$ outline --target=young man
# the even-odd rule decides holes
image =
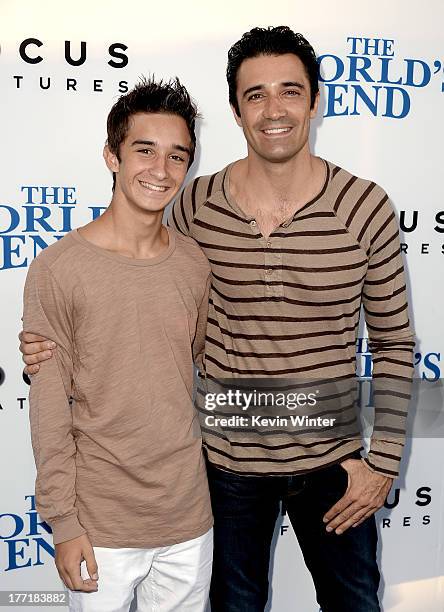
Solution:
[[[100,218],[71,233],[41,253],[31,264],[25,286],[24,327],[57,343],[57,357],[46,362],[31,383],[30,412],[33,445],[37,469],[36,496],[39,513],[52,526],[58,572],[70,591],[70,610],[98,612],[127,611],[136,591],[139,611],[204,611],[208,594],[212,554],[212,517],[199,431],[192,400],[193,359],[202,365],[210,273],[208,262],[193,240],[161,225],[164,209],[179,190],[194,156],[196,109],[184,87],[177,80],[166,83],[145,80],[116,102],[108,117],[108,137],[103,156],[115,179],[111,204]]]
[[[262,378],[271,381],[292,378],[332,381],[355,377],[355,347],[361,303],[364,307],[374,363],[374,382],[382,381],[375,393],[377,426],[385,414],[394,433],[387,435],[385,421],[373,437],[368,458],[360,460],[361,440],[351,436],[296,437],[290,432],[275,434],[272,427],[262,435],[227,427],[222,432],[203,426],[214,519],[215,550],[210,598],[213,612],[262,612],[267,602],[270,547],[280,500],[284,502],[315,584],[318,601],[324,612],[377,612],[379,575],[376,558],[377,533],[373,514],[383,503],[398,472],[402,448],[403,384],[411,378],[413,339],[409,326],[402,259],[399,252],[398,229],[388,198],[381,188],[311,154],[309,146],[310,121],[316,114],[319,98],[317,57],[308,42],[285,26],[248,31],[229,51],[227,75],[232,111],[247,140],[248,156],[211,176],[196,178],[172,207],[172,226],[194,238],[206,253],[213,272],[205,352],[205,368],[208,379]],[[26,347],[28,354],[49,348],[44,342]],[[27,364],[51,355],[46,350],[44,355],[24,358]],[[386,387],[386,381],[396,381],[395,390]]]

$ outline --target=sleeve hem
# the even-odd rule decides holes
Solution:
[[[53,541],[55,545],[78,537],[86,533],[86,531],[79,522],[76,515],[69,515],[69,516],[55,520],[50,523],[53,533]]]
[[[387,471],[382,468],[376,466],[371,463],[370,462],[367,457],[362,457],[361,460],[368,470],[374,473],[379,474],[392,479],[393,480],[394,480],[398,477],[399,473],[397,472],[395,473],[391,471]]]

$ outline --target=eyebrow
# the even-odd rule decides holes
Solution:
[[[139,145],[152,146],[157,146],[157,143],[155,141],[147,140],[136,140],[132,142],[131,146]],[[178,144],[173,144],[172,147],[175,151],[176,150],[189,154],[187,155],[191,155],[191,149],[182,145]]]
[[[267,86],[264,84],[259,84],[246,89],[244,93],[243,92],[243,97],[247,96],[250,93],[264,89]],[[287,81],[280,84],[280,85],[284,87],[296,87],[301,89],[305,89],[305,86],[303,84],[296,81]]]

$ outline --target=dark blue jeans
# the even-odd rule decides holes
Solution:
[[[214,518],[214,547],[213,570],[210,597],[212,612],[263,612],[268,598],[268,578],[271,542],[282,499],[302,550],[305,562],[313,578],[318,602],[324,612],[380,612],[377,594],[380,577],[376,559],[377,535],[375,520],[373,516],[356,528],[351,528],[341,535],[326,532],[322,517],[344,493],[347,487],[348,475],[344,468],[337,464],[299,476],[243,476],[226,472],[208,464],[208,474]],[[295,586],[295,612],[299,610],[297,603],[297,589]]]

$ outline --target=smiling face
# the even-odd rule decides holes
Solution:
[[[126,138],[120,146],[118,156],[105,146],[104,155],[108,167],[116,176],[115,190],[113,199],[119,200],[123,198],[127,204],[145,211],[156,212],[163,210],[178,192],[185,178],[190,157],[191,146],[191,137],[185,120],[178,115],[163,113],[138,113],[130,117]]]
[[[237,98],[240,112],[240,116],[233,110],[234,117],[243,130],[248,144],[249,156],[253,155],[273,163],[283,163],[295,157],[301,152],[309,152],[308,139],[311,119],[316,116],[319,95],[310,109],[310,84],[303,63],[296,55],[290,53],[275,56],[262,55],[244,60],[237,73]]]

